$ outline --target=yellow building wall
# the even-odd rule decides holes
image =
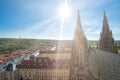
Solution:
[[[47,57],[51,59],[70,59],[71,58],[71,54],[70,53],[67,53],[63,54],[41,54],[36,57],[38,57],[42,58],[43,57]]]

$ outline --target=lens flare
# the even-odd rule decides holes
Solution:
[[[70,7],[66,4],[62,5],[59,9],[58,13],[60,17],[60,18],[64,19],[68,17],[69,17],[69,16],[71,12],[71,11]]]

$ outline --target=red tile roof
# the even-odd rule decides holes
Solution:
[[[12,59],[16,59],[22,57],[26,57],[36,51],[37,50],[25,50],[21,51],[14,51],[10,54],[6,54],[0,55],[0,64],[3,63],[4,63]]]
[[[46,60],[42,61],[44,60],[40,61],[28,60],[26,60],[21,63],[23,64],[18,65],[17,68],[26,68],[39,69],[69,69],[70,65],[70,61],[68,60]]]

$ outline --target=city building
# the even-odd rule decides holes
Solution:
[[[104,17],[103,21],[102,32],[100,34],[99,45],[99,49],[106,51],[113,52],[117,53],[117,45],[115,43],[114,39],[112,35],[112,30],[109,29],[109,25],[107,19],[105,11],[104,13]]]
[[[8,61],[8,62],[0,64],[0,80],[18,80],[18,75],[17,77],[18,72],[17,74],[16,63],[13,61]]]
[[[85,35],[82,29],[80,19],[79,10],[78,12],[77,21],[75,34],[74,37],[72,49],[71,60],[70,70],[69,74],[70,72],[69,76],[69,80],[95,80],[93,76],[91,76],[91,74],[89,72],[88,57],[88,49],[87,40]]]
[[[34,57],[38,55],[40,50],[31,50],[33,51],[28,50],[24,50],[24,52],[23,50],[21,54],[19,54],[16,52],[15,52],[11,54],[4,54],[0,56],[0,80],[18,80],[18,72],[16,68],[16,65],[21,63],[22,61],[31,59],[34,60],[36,60],[33,58],[36,58]]]
[[[36,55],[36,60],[44,58],[53,59],[70,59],[71,57],[71,51],[58,51],[60,52],[56,51],[43,51],[42,53],[37,56]]]
[[[70,62],[69,60],[46,60],[48,61],[44,60],[40,61],[30,60],[26,60],[22,62],[23,63],[17,66],[19,74],[19,79],[26,80],[68,80],[69,76],[69,72]]]
[[[4,72],[0,73],[0,80],[5,80],[5,70]]]

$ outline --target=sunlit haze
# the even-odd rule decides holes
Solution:
[[[119,9],[120,5],[120,1],[118,0],[101,0],[99,1],[93,0],[50,0],[52,1],[46,0],[13,0],[15,1],[7,0],[0,0],[0,38],[26,38],[43,39],[68,39],[72,40],[73,38],[74,33],[76,25],[77,14],[77,10],[81,11],[80,12],[80,16],[82,27],[88,40],[98,40],[100,35],[100,31],[102,30],[103,16],[103,12],[106,11],[107,18],[108,20],[109,26],[113,33],[113,38],[114,36],[115,40],[120,40],[120,25],[119,27],[120,21],[120,13]]]
[[[69,6],[67,4],[63,4],[59,9],[58,13],[61,18],[63,19],[64,17],[64,19],[70,16],[71,10]]]

